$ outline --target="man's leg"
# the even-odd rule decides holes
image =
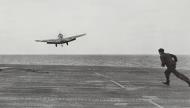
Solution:
[[[180,73],[175,69],[171,72],[173,72],[175,76],[184,81],[190,86],[190,79],[186,76],[184,74]]]
[[[163,82],[164,84],[169,85],[170,83],[170,78],[171,70],[167,68],[165,72],[166,82]]]

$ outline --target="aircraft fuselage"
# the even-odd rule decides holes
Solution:
[[[47,42],[47,44],[62,44],[70,42],[76,40],[76,38],[68,40],[61,39],[63,40],[54,40],[54,43],[52,39],[52,42]]]

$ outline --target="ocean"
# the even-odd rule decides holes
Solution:
[[[77,65],[94,66],[110,66],[129,67],[136,67],[155,68],[160,68],[160,60],[159,55],[0,55],[0,64],[17,64],[36,65],[72,65],[79,66]],[[190,55],[178,55],[178,63],[177,68],[179,69],[183,69],[190,70]]]

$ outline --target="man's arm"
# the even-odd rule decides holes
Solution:
[[[172,54],[169,54],[173,57],[171,58],[174,58],[174,61],[177,62],[178,60],[177,61],[177,56]]]
[[[163,57],[164,56],[160,56],[161,64],[162,67],[165,67],[166,63],[165,65],[165,61]]]

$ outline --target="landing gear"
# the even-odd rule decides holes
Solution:
[[[57,44],[54,45],[57,47]]]
[[[66,42],[66,43],[68,47],[68,42]]]

